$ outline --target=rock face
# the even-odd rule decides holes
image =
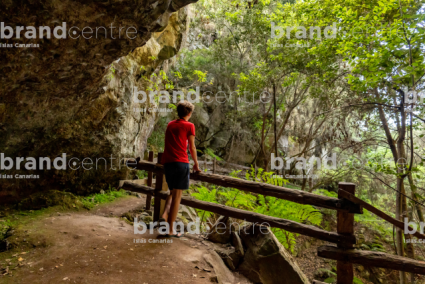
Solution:
[[[224,284],[235,283],[235,278],[233,274],[231,272],[224,264],[220,257],[216,252],[213,251],[208,254],[205,254],[204,257],[205,261],[213,268],[217,276],[217,282],[220,284]]]
[[[223,216],[222,215],[212,227],[209,232],[207,238],[208,240],[216,243],[220,243],[224,244],[230,242],[231,236],[231,225],[229,217]]]
[[[243,255],[242,256],[239,252],[238,253],[234,247],[229,247],[231,248],[216,248],[215,251],[222,259],[229,269],[233,271],[237,269],[241,260]]]
[[[0,174],[40,175],[38,179],[2,179],[0,183],[0,203],[18,200],[32,192],[48,189],[70,190],[79,194],[98,190],[125,178],[128,172],[127,168],[118,166],[121,159],[141,156],[146,147],[146,140],[152,130],[157,114],[151,111],[134,111],[134,107],[142,108],[156,106],[156,102],[148,100],[144,104],[134,103],[133,94],[136,87],[141,90],[148,87],[140,76],[148,76],[160,68],[164,61],[174,56],[180,48],[183,36],[187,28],[187,10],[184,6],[197,0],[124,0],[120,1],[34,0],[15,1],[7,0],[0,3],[0,17],[6,29],[2,27],[1,44],[12,44],[14,48],[0,48],[0,68],[2,72],[0,87],[0,152],[15,161],[16,157],[34,157],[37,161],[36,170],[26,170],[24,161],[19,170],[14,163],[11,169],[5,168],[0,170]],[[67,170],[39,170],[38,157],[49,157],[52,161],[66,153]],[[50,40],[46,28],[42,39],[39,33],[39,26],[50,27]],[[15,47],[15,44],[38,44],[40,47]],[[55,32],[57,26],[63,26],[65,33]],[[35,27],[35,37],[28,31],[30,26]],[[23,26],[24,30],[17,36],[18,26]],[[81,165],[84,159],[86,169]]]
[[[253,226],[251,225],[240,231],[242,241],[246,249],[243,261],[239,267],[239,271],[248,278],[255,283],[272,284],[305,284],[310,283],[290,254],[285,249],[270,230],[268,227]]]

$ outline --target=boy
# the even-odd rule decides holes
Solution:
[[[164,212],[162,218],[169,223],[170,232],[165,237],[182,237],[174,231],[174,225],[178,212],[183,190],[189,190],[189,178],[190,172],[189,165],[189,161],[187,153],[187,147],[189,143],[190,152],[194,161],[193,172],[200,172],[195,144],[195,127],[193,123],[188,122],[194,110],[194,105],[187,101],[181,101],[177,107],[177,111],[179,119],[169,122],[166,130],[164,151],[161,162],[164,166],[164,170],[168,186],[171,192],[166,201]]]

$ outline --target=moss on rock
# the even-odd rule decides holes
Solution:
[[[65,192],[57,190],[48,190],[50,191],[36,193],[24,199],[17,205],[20,210],[35,210],[47,207],[59,205],[65,208],[79,208],[83,206],[82,202],[73,194],[69,192]]]

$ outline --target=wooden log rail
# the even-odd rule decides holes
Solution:
[[[390,216],[378,209],[366,202],[360,199],[355,196],[344,190],[339,189],[338,194],[338,195],[355,203],[360,205],[367,210],[379,217],[383,219],[397,227],[403,230],[404,230],[404,226],[405,224],[401,221],[394,218]],[[425,239],[425,235],[420,233],[421,232],[416,232],[412,235],[420,239]],[[408,228],[413,231],[413,228],[409,226]]]
[[[314,206],[338,210],[361,214],[363,213],[361,206],[346,199],[340,199],[318,195],[307,192],[287,188],[268,184],[234,178],[220,175],[211,174],[207,174],[201,172],[201,173],[190,173],[190,179],[206,182],[226,187],[236,188],[245,191],[261,194],[265,196],[272,196],[278,198],[287,200],[301,204],[313,205]],[[136,168],[140,170],[151,171],[159,174],[163,174],[163,165],[141,160],[128,159],[127,162],[128,167]]]
[[[349,250],[344,250],[336,247],[330,246],[322,246],[318,248],[318,256],[321,257],[335,260],[349,262],[363,265],[364,266],[371,266],[390,269],[397,270],[419,274],[425,274],[425,262],[415,260],[410,258],[379,252],[357,250],[353,249]]]
[[[267,223],[269,226],[283,229],[290,232],[301,234],[322,240],[334,243],[356,244],[356,240],[354,235],[343,235],[332,232],[329,232],[313,226],[307,225],[284,219],[269,216],[252,212],[234,208],[223,205],[202,201],[189,197],[182,197],[181,204],[199,209],[208,211],[234,218],[251,222],[262,223]],[[155,189],[151,187],[135,184],[136,183],[125,182],[122,187],[127,190],[142,193],[151,196],[155,194]],[[166,199],[170,192],[156,192],[161,199]]]

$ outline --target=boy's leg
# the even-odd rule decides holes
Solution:
[[[170,194],[168,197],[167,197],[165,206],[164,211],[162,217],[166,222],[168,219],[169,214],[172,201],[173,200],[172,195],[172,190]]]
[[[181,200],[183,190],[179,189],[173,189],[172,192],[172,199],[170,208],[168,216],[168,222],[170,230],[169,234],[171,235],[175,235],[177,233],[175,232],[174,231],[174,223],[177,217],[178,212]]]

